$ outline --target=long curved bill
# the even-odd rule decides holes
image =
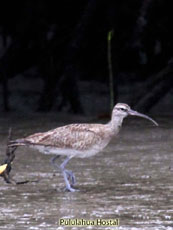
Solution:
[[[157,127],[158,125],[158,123],[148,116],[133,110],[129,110],[128,113],[129,115],[142,117],[149,120],[155,124]]]
[[[0,174],[2,174],[5,170],[7,168],[7,164],[2,164],[4,165],[0,165]]]

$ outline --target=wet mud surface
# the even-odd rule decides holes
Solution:
[[[47,230],[64,229],[115,229],[115,227],[105,226],[71,227],[69,228],[59,225],[59,218],[66,218],[91,220],[96,219],[119,219],[119,226],[117,229],[127,230],[132,229],[136,230],[140,229],[153,230],[165,229],[169,230],[173,230],[173,130],[173,121],[168,117],[155,119],[160,123],[160,127],[155,127],[149,122],[142,119],[126,119],[118,137],[114,138],[107,148],[99,154],[91,158],[85,159],[72,159],[66,167],[75,173],[77,181],[76,187],[81,190],[73,193],[64,192],[64,182],[61,173],[52,168],[50,161],[51,156],[44,155],[38,152],[28,148],[22,148],[17,149],[12,171],[12,175],[18,182],[30,179],[30,183],[17,185],[6,184],[0,176],[0,229],[35,230],[43,229]],[[63,118],[48,117],[41,117],[37,116],[31,119],[30,117],[24,118],[13,116],[0,118],[0,160],[3,161],[6,145],[6,141],[8,133],[8,127],[12,125],[14,138],[25,136],[40,131],[45,131],[64,124],[76,122],[78,118],[73,120],[69,118],[65,123],[61,122]],[[61,163],[63,159],[57,159],[57,163]],[[79,119],[83,122],[87,122],[87,119]]]

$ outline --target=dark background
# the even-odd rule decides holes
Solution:
[[[100,100],[99,106],[106,108],[99,111],[109,111],[110,95],[109,85],[108,50],[108,32],[112,30],[113,34],[111,41],[111,58],[114,87],[114,102],[124,102],[129,104],[134,108],[143,112],[150,112],[154,108],[160,113],[165,111],[170,115],[173,111],[172,103],[173,97],[172,77],[173,63],[172,55],[173,47],[173,38],[172,27],[173,17],[171,0],[113,0],[92,0],[72,1],[68,0],[60,1],[33,0],[17,1],[5,0],[0,3],[0,95],[1,111],[21,111],[27,108],[31,111],[65,111],[78,114],[87,114],[87,110],[91,104],[98,106],[96,102]]]

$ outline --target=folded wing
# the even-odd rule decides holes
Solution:
[[[86,125],[74,124],[76,125],[69,125],[61,127],[58,128],[44,133],[39,133],[29,136],[28,137],[24,139],[25,144],[40,145],[49,146],[53,146],[59,148],[67,149],[86,150],[92,147],[93,145],[98,144],[101,142],[101,135],[100,135],[92,130],[90,126]]]

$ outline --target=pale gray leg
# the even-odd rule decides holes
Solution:
[[[66,169],[64,170],[71,182],[72,187],[76,182],[76,179],[74,173],[71,171]],[[51,165],[53,165],[53,166],[56,170],[58,168],[59,170],[59,166],[61,169],[61,165],[60,167],[59,165],[55,163],[56,159],[57,159],[61,156],[59,155],[57,155],[55,156],[50,159]],[[64,166],[65,168],[65,165],[66,165],[68,161],[66,163]],[[64,160],[63,164],[65,162]]]
[[[72,192],[77,191],[73,188],[72,188],[67,177],[68,176],[70,176],[70,178],[74,183],[75,179],[73,173],[70,171],[65,169],[65,167],[68,162],[71,158],[72,157],[67,157],[64,161],[60,166],[62,173],[63,174],[66,185],[66,190]]]
[[[59,165],[55,163],[56,159],[57,159],[61,156],[59,155],[55,155],[57,156],[53,156],[50,160],[51,165],[56,169],[58,168],[59,170]]]
[[[66,173],[70,179],[72,187],[76,182],[76,179],[74,173],[73,172],[69,170],[65,170]]]

